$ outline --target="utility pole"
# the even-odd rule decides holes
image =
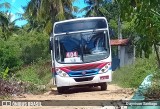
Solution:
[[[122,39],[121,27],[120,14],[118,16],[118,39]]]
[[[118,40],[121,40],[122,39],[121,26],[120,12],[120,6],[118,2],[118,12],[119,10],[118,15]],[[121,46],[119,44],[118,49],[118,57],[120,60],[120,67],[125,63],[123,62],[124,60],[124,56],[122,56],[121,50]]]

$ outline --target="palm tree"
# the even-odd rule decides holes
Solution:
[[[77,7],[75,7],[71,4],[76,0],[31,0],[28,5],[25,9],[25,13],[24,16],[28,19],[29,23],[33,28],[34,29],[36,28],[45,30],[48,33],[50,33],[52,28],[53,23],[56,21],[72,18],[74,17],[72,13],[76,11],[77,11]]]
[[[12,18],[11,14],[8,13],[8,9],[10,9],[10,3],[6,2],[4,2],[0,4],[0,8],[7,9],[6,11],[0,11],[0,28],[2,32],[1,35],[1,37],[5,39],[6,40],[9,36],[9,34],[10,36],[15,29],[16,29],[15,26],[15,22],[11,22],[11,16]]]
[[[107,0],[84,0],[84,2],[88,5],[79,11],[81,12],[86,11],[86,13],[85,17],[88,17],[91,16],[89,17],[94,16],[105,16],[110,13],[102,6],[107,3]]]
[[[12,33],[16,33],[19,29],[19,27],[15,25],[15,24],[18,19],[12,20],[14,21],[11,20],[13,16],[11,13],[7,12],[6,13],[8,21],[7,26],[6,24],[6,29],[8,36],[14,34]]]

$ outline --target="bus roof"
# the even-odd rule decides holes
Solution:
[[[53,28],[53,32],[54,34],[69,33],[79,31],[94,30],[99,29],[103,29],[108,28],[108,24],[106,18],[104,17],[87,17],[83,18],[79,18],[67,20],[59,21],[60,22],[55,22]]]
[[[54,25],[58,24],[59,23],[71,22],[72,21],[84,20],[97,19],[103,19],[107,21],[108,20],[104,17],[85,17],[83,18],[78,18],[66,20],[55,22]]]

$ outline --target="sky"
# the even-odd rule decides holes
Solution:
[[[18,18],[20,18],[20,16],[16,14],[19,13],[23,14],[24,12],[22,8],[24,6],[26,6],[29,1],[30,0],[1,0],[1,2],[9,2],[11,6],[10,12],[12,16],[11,22],[12,21],[13,21]],[[27,23],[28,22],[24,20],[20,20],[16,22],[16,25],[21,26]]]
[[[84,2],[84,0],[76,0],[76,2],[72,4],[75,6],[79,7],[79,9],[81,9],[85,7],[86,5]],[[82,13],[77,14],[77,17],[81,17],[86,13],[84,12]]]
[[[18,18],[21,17],[19,16],[15,13],[19,13],[23,14],[24,12],[22,8],[23,7],[27,5],[30,0],[1,0],[1,2],[9,2],[11,5],[10,13],[12,14],[12,19],[11,20],[13,21]],[[84,2],[84,0],[76,0],[76,2],[72,4],[75,6],[79,7],[81,9],[86,6]],[[27,21],[25,20],[18,20],[20,21],[16,21],[16,25],[21,26],[27,23]],[[85,12],[81,13],[78,13],[77,16],[80,17],[83,15],[84,15]]]

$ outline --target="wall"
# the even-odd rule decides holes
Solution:
[[[119,56],[120,60],[120,67],[130,64],[132,64],[134,61],[134,46],[130,45],[126,45],[128,46],[121,46],[120,48],[120,52]]]
[[[115,68],[122,67],[128,64],[132,64],[134,61],[134,56],[135,58],[134,53],[134,46],[130,45],[126,45],[128,46],[118,46],[119,53],[112,53],[112,67],[113,71],[117,69]],[[112,49],[114,48],[113,46]]]

